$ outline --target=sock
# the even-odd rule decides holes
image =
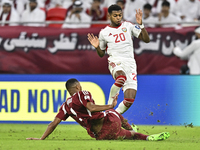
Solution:
[[[116,110],[118,113],[122,114],[127,111],[129,107],[133,104],[134,100],[135,99],[124,98],[124,99],[118,106]]]
[[[145,135],[137,132],[134,134],[134,139],[139,140],[146,140],[148,136],[149,135]]]
[[[128,123],[128,120],[124,119],[122,122],[122,127],[127,130],[133,130],[132,126]]]
[[[112,104],[114,96],[118,93],[119,93],[119,92],[121,88],[124,84],[126,80],[126,76],[122,75],[121,75],[117,77],[114,84],[112,86],[110,90],[109,98],[108,103],[108,104]]]

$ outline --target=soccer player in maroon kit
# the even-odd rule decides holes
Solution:
[[[66,88],[71,96],[64,102],[60,108],[58,113],[55,118],[48,126],[41,138],[27,138],[27,140],[44,140],[47,136],[51,134],[57,126],[62,120],[66,120],[70,116],[83,127],[86,129],[89,135],[97,140],[115,140],[120,138],[127,139],[150,140],[164,140],[170,136],[168,132],[163,132],[159,134],[151,135],[150,136],[135,132],[132,128],[130,124],[124,119],[122,115],[117,112],[112,108],[116,107],[118,95],[115,96],[112,104],[108,105],[96,105],[89,91],[82,91],[82,88],[78,80],[74,79],[69,79],[66,83]]]

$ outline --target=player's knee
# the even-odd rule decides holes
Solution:
[[[123,103],[128,109],[133,103],[135,99],[125,98],[124,98]]]
[[[116,79],[118,76],[125,76],[127,75],[123,72],[125,71],[120,70],[118,71],[116,71],[115,76]]]
[[[114,84],[119,87],[122,87],[124,84],[126,80],[126,76],[122,75],[121,75],[117,77]]]

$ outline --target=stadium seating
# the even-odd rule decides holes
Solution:
[[[97,21],[106,21],[107,19],[108,8],[106,7],[103,8],[104,14],[104,16],[100,19]],[[86,13],[89,14],[89,9],[90,8],[86,9]]]
[[[47,15],[46,20],[49,21],[64,21],[66,17],[66,15],[67,9],[61,8],[51,8],[53,9],[49,9],[47,12]],[[50,24],[47,26],[52,27],[54,27],[61,28],[62,24]]]
[[[106,7],[103,8],[104,14],[104,16],[100,19],[97,21],[106,21],[107,19],[108,8]],[[103,24],[92,24],[91,27],[104,27],[107,25]],[[86,13],[89,14],[89,9],[86,9]]]

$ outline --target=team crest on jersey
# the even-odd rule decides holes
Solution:
[[[127,28],[125,27],[123,27],[122,30],[123,32],[127,32]]]
[[[121,62],[119,62],[118,61],[117,66],[121,65]]]

